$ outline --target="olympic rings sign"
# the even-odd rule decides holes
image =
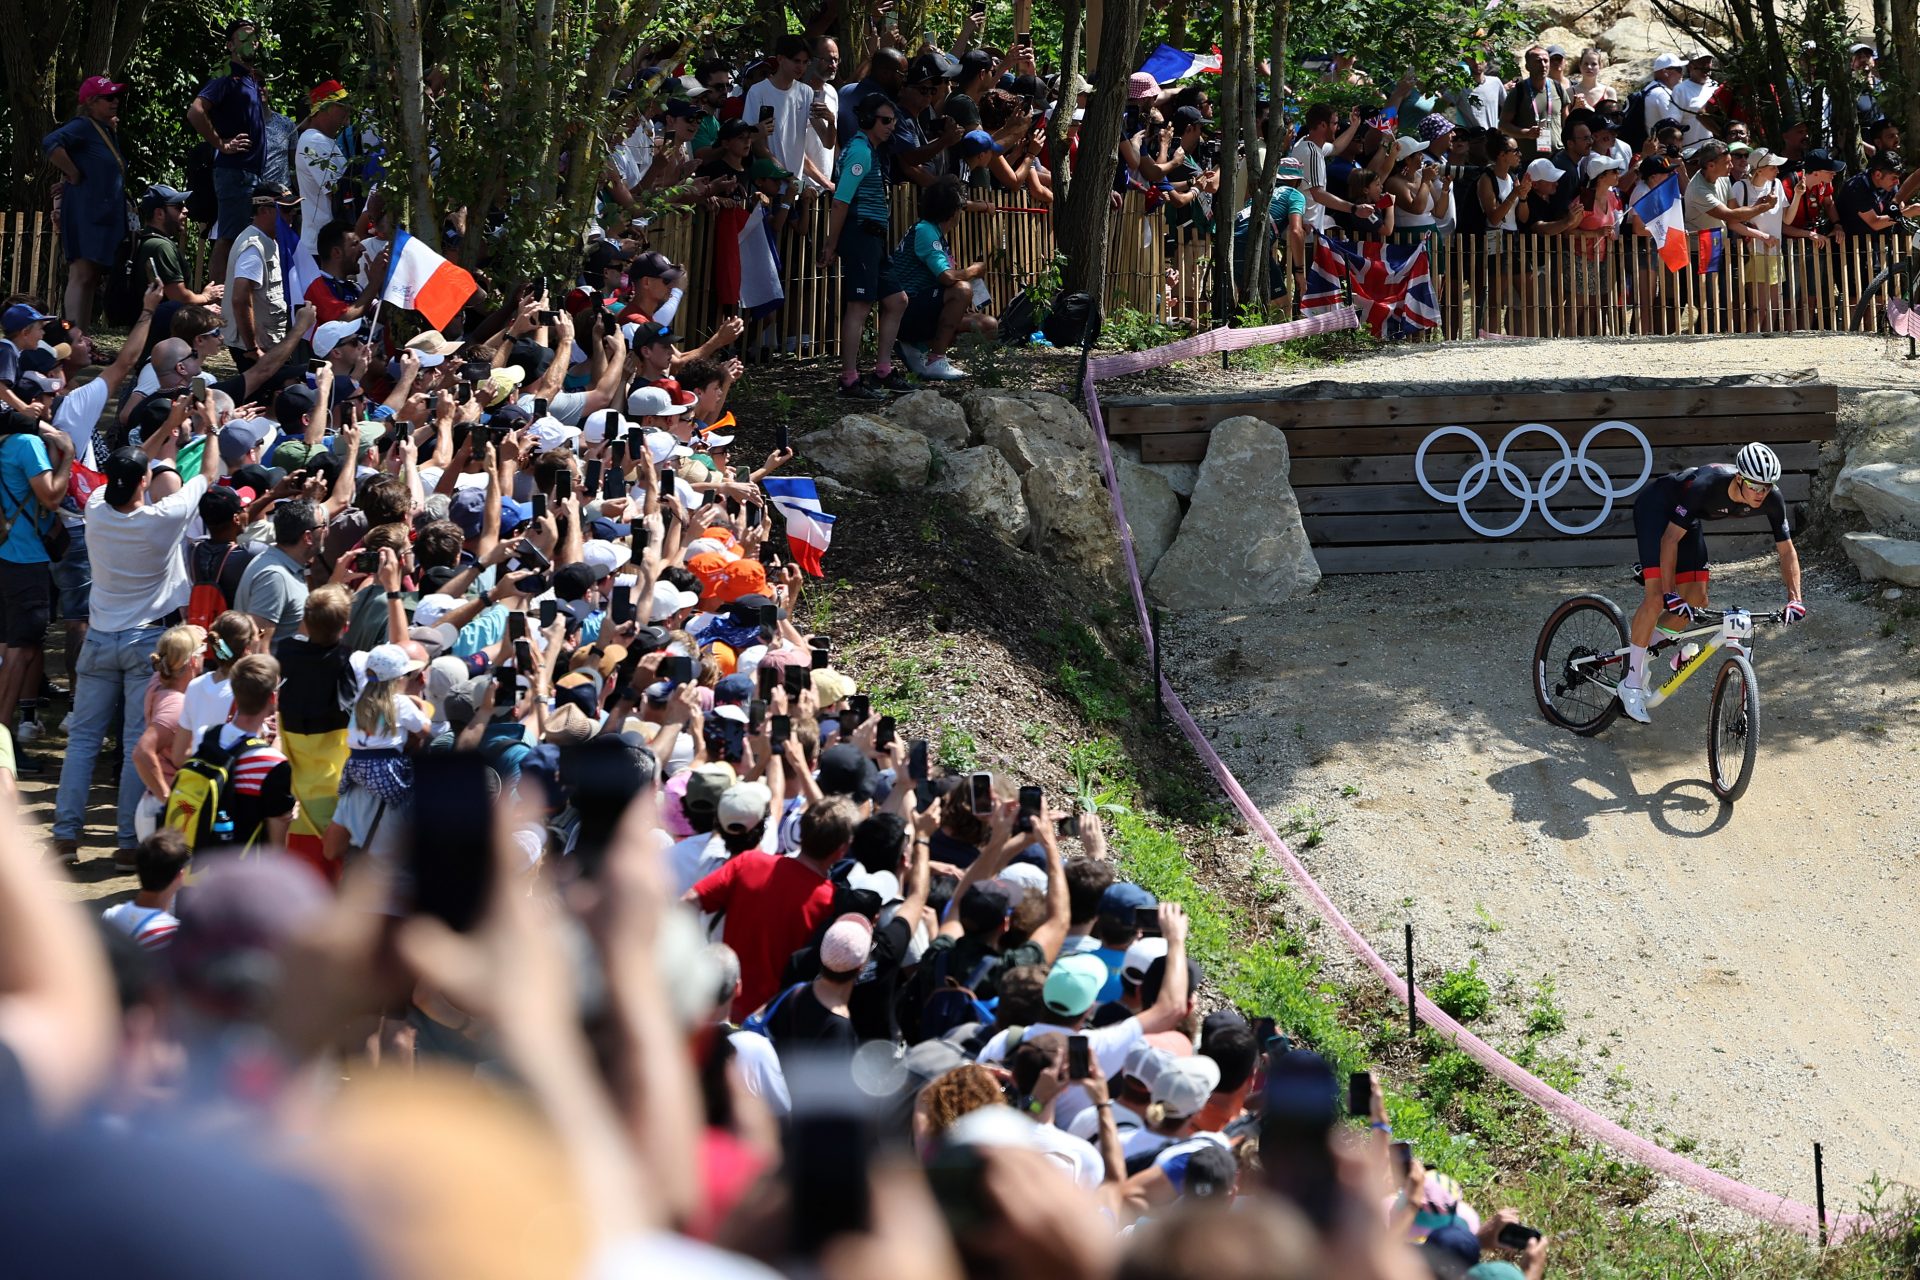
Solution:
[[[1542,519],[1561,533],[1580,536],[1599,528],[1611,515],[1614,501],[1632,496],[1650,479],[1654,459],[1649,441],[1635,425],[1611,419],[1588,430],[1575,453],[1561,433],[1542,423],[1528,423],[1509,432],[1491,457],[1484,439],[1470,429],[1455,425],[1436,429],[1423,440],[1415,455],[1416,480],[1428,495],[1438,502],[1457,506],[1464,524],[1483,537],[1498,538],[1514,533],[1526,523],[1537,502]],[[1628,433],[1642,449],[1644,461],[1638,477],[1630,483],[1617,488],[1604,468],[1586,455],[1593,440],[1608,430]],[[1455,435],[1471,440],[1481,458],[1467,468],[1453,493],[1444,492],[1429,481],[1425,469],[1426,454],[1438,440]],[[1516,440],[1531,433],[1547,436],[1559,447],[1562,457],[1548,466],[1536,486],[1507,455]],[[1577,472],[1591,493],[1602,501],[1600,511],[1588,522],[1577,525],[1562,522],[1550,509],[1547,502],[1566,488]],[[1494,477],[1509,494],[1522,500],[1521,510],[1508,524],[1495,528],[1481,523],[1468,509],[1467,504],[1485,490]]]

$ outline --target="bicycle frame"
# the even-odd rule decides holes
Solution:
[[[1648,649],[1650,657],[1676,645],[1704,637],[1709,637],[1698,653],[1646,700],[1646,707],[1651,710],[1661,705],[1693,675],[1723,649],[1751,656],[1749,646],[1753,636],[1755,621],[1751,613],[1745,610],[1729,610],[1720,614],[1716,622],[1670,635]],[[1572,666],[1578,670],[1590,664],[1597,664],[1601,667],[1624,662],[1630,652],[1630,648],[1621,648],[1608,653],[1581,659]],[[1620,680],[1597,672],[1587,678],[1604,687],[1618,690]]]

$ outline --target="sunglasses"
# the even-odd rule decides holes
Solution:
[[[891,116],[876,117],[876,124],[894,124],[897,117]]]

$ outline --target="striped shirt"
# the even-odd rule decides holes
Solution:
[[[855,221],[879,223],[883,227],[889,226],[891,212],[883,166],[877,165],[870,142],[865,133],[856,135],[839,156],[835,177],[834,200],[851,205],[850,214]]]
[[[169,946],[179,925],[177,917],[162,908],[141,907],[132,902],[122,902],[106,909],[102,914],[102,921],[132,938],[143,950],[159,950]]]

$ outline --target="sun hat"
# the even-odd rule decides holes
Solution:
[[[1161,86],[1155,77],[1145,71],[1137,71],[1128,77],[1127,96],[1129,101],[1158,97],[1161,92]]]
[[[1099,957],[1085,952],[1060,958],[1053,966],[1043,984],[1042,999],[1048,1011],[1060,1017],[1077,1018],[1092,1007],[1108,978],[1107,966]]]
[[[1211,1058],[1201,1055],[1176,1058],[1166,1069],[1161,1071],[1149,1089],[1151,1101],[1161,1106],[1167,1118],[1185,1118],[1198,1114],[1219,1086],[1221,1075],[1219,1065]]]
[[[717,811],[717,825],[721,831],[731,834],[743,834],[764,822],[771,812],[772,792],[765,784],[755,781],[737,783],[726,790],[719,799]]]
[[[370,681],[379,682],[390,681],[423,669],[426,663],[418,659],[411,658],[400,645],[389,642],[378,645],[369,651],[365,663],[366,675]]]
[[[1443,114],[1436,112],[1423,117],[1417,127],[1417,133],[1423,139],[1430,142],[1453,133],[1455,129],[1454,123]]]

